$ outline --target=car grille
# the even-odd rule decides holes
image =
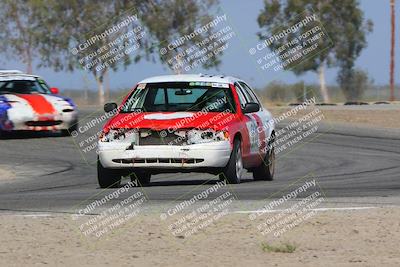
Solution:
[[[62,121],[60,120],[50,120],[46,121],[27,121],[25,124],[28,126],[54,126],[62,124]]]
[[[112,161],[116,163],[125,164],[130,164],[141,163],[152,164],[165,163],[174,164],[178,163],[183,164],[193,164],[200,163],[204,161],[204,159],[198,158],[136,158],[134,159],[113,159]]]
[[[171,133],[166,130],[162,131],[156,131],[150,130],[152,131],[147,131],[151,133],[149,136],[143,137],[139,133],[139,144],[140,146],[153,145],[182,145],[186,144],[186,139],[187,138],[178,136],[173,133]]]

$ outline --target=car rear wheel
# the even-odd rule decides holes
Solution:
[[[231,184],[239,184],[244,170],[241,149],[241,143],[239,139],[235,139],[233,149],[228,163],[224,170],[223,174],[228,182]]]
[[[135,172],[131,174],[131,181],[134,182],[136,178],[137,179],[139,183],[139,186],[146,186],[150,184],[151,177],[151,173],[146,172],[142,171],[135,171]]]
[[[100,188],[115,188],[120,186],[121,179],[124,174],[122,170],[114,169],[104,168],[101,163],[99,159],[97,162],[97,167],[98,181]]]
[[[274,176],[275,168],[275,152],[274,147],[271,143],[268,147],[269,147],[268,151],[265,157],[260,166],[259,166],[253,170],[253,176],[254,180],[265,180],[272,181]]]

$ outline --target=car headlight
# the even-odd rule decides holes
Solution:
[[[210,129],[208,130],[191,130],[187,132],[187,140],[188,144],[195,144],[213,142],[229,140],[229,135],[227,131],[217,131]]]
[[[134,129],[112,129],[105,133],[104,131],[100,136],[99,139],[100,142],[117,142],[130,143],[134,143],[137,139],[137,131]]]

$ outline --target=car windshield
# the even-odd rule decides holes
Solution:
[[[120,112],[127,113],[136,111],[153,112],[182,112],[186,111],[229,112],[233,113],[235,109],[232,93],[227,84],[196,83],[198,82],[182,83],[163,83],[139,84],[138,86],[129,97]]]
[[[1,81],[0,79],[0,94],[40,94],[51,94],[51,93],[48,86],[47,85],[44,81],[36,80],[11,80]]]

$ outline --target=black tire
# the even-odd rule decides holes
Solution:
[[[136,178],[135,178],[136,176],[139,183],[139,186],[146,186],[150,184],[151,177],[151,173],[146,172],[142,171],[135,171],[135,172],[131,174],[131,180],[133,183]]]
[[[265,157],[260,166],[259,166],[253,170],[253,176],[254,180],[263,180],[272,181],[274,176],[275,168],[275,152],[274,147],[272,143],[271,142],[268,146],[268,148],[269,148]]]
[[[123,171],[121,170],[112,169],[104,168],[101,163],[99,159],[97,162],[97,169],[98,181],[100,188],[115,188],[120,186],[121,179],[123,175]]]
[[[239,139],[235,139],[232,152],[229,160],[227,165],[224,170],[223,173],[228,183],[233,184],[239,184],[244,170],[243,167],[243,163],[241,149],[241,143]]]
[[[78,123],[77,123],[73,125],[68,129],[66,130],[61,130],[62,137],[63,136],[73,136],[72,132],[73,133],[75,131],[77,131],[78,127]]]

